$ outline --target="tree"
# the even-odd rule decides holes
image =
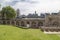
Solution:
[[[10,6],[5,6],[7,7],[3,7],[1,11],[2,18],[6,17],[4,18],[8,19],[15,18],[16,14],[16,11]]]
[[[0,13],[1,11],[1,3],[0,5]]]
[[[1,5],[0,3],[0,7],[1,9]]]

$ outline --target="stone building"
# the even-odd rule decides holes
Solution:
[[[22,18],[18,18],[10,19],[6,19],[4,20],[0,19],[0,24],[11,25],[17,26],[18,27],[22,27],[35,28],[39,28],[43,31],[60,31],[60,13],[59,11],[56,15],[56,13],[50,14],[46,15],[48,14],[45,14],[45,17],[41,18],[43,17],[31,18],[33,17],[29,18],[31,17],[27,18],[29,17]],[[18,13],[17,16],[18,17],[19,17]],[[19,14],[19,9],[18,12]],[[36,15],[36,10],[35,13]]]
[[[51,32],[56,31],[56,32],[60,31],[60,12],[56,13],[53,13],[49,15],[46,15],[45,18],[45,26],[40,28],[43,30],[41,31],[48,31],[46,32],[53,31]]]

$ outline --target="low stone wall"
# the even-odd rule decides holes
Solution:
[[[44,31],[45,34],[60,34],[60,32],[48,32]]]
[[[43,31],[50,32],[60,32],[60,27],[41,27],[42,32]]]
[[[43,25],[44,25],[43,21],[39,20],[40,21],[36,20],[17,20],[13,19],[15,20],[0,20],[0,24],[9,25],[13,25],[19,27],[25,27],[34,28],[38,28]]]

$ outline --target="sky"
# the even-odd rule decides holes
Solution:
[[[60,0],[0,0],[1,7],[8,6],[8,5],[12,6],[15,10],[18,9],[20,9],[21,14],[28,15],[30,12],[31,14],[34,13],[36,11],[38,12],[36,13],[40,15],[40,13],[47,13],[58,12],[60,9]]]

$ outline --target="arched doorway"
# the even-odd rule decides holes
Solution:
[[[28,20],[27,23],[28,24],[29,24]]]
[[[6,21],[3,21],[3,24],[6,24]]]
[[[0,24],[4,24],[1,22],[3,22],[1,19]]]
[[[30,25],[29,20],[28,22],[27,20],[27,25],[26,25],[29,29]]]
[[[16,21],[16,25],[19,26],[19,21]]]
[[[24,28],[25,25],[23,21],[21,21],[21,26],[23,26]]]
[[[36,22],[32,22],[31,26],[32,28],[36,28]]]
[[[38,22],[38,26],[43,26],[43,22]]]
[[[10,23],[10,21],[7,21],[8,26]]]
[[[12,25],[15,25],[14,21],[12,21]]]

